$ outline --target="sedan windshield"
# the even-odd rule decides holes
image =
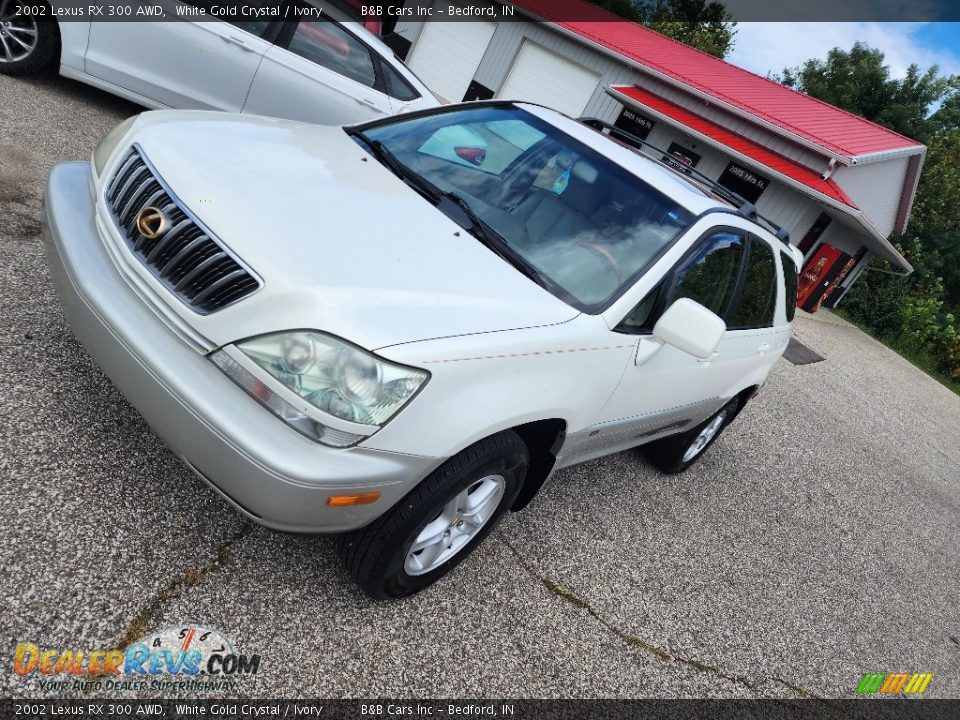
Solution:
[[[467,211],[463,214],[477,220],[497,236],[500,249],[510,253],[552,292],[584,312],[597,312],[624,291],[670,241],[690,226],[693,215],[645,182],[592,149],[521,108],[512,105],[476,106],[373,125],[358,133],[362,139],[380,149],[380,159],[420,180],[420,188],[435,188],[438,200],[452,198]]]

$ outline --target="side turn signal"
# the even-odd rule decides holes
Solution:
[[[380,492],[370,492],[366,493],[328,496],[327,505],[333,507],[341,507],[370,504],[380,499]]]

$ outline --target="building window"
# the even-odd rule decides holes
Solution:
[[[614,123],[614,126],[639,138],[645,141],[655,124],[653,120],[628,108],[624,108]]]
[[[830,217],[825,213],[821,213],[800,242],[798,246],[802,253],[806,256],[822,234],[830,222]]]
[[[770,182],[767,178],[734,162],[730,162],[725,170],[718,179],[719,184],[736,193],[747,201],[755,204]]]
[[[688,168],[696,167],[701,158],[700,155],[674,142],[668,147],[667,154],[663,156],[662,161],[667,163],[684,172],[688,172]]]

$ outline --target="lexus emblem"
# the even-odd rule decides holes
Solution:
[[[159,209],[155,207],[149,206],[142,209],[138,214],[136,218],[136,225],[138,230],[142,237],[148,240],[155,240],[165,233],[169,226],[169,222],[165,214]]]

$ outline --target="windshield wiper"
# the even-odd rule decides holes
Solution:
[[[411,169],[397,158],[395,154],[381,141],[376,139],[369,139],[361,133],[355,133],[371,150],[375,158],[392,171],[399,177],[421,193],[434,200],[438,197],[440,192],[438,188],[425,178]]]
[[[437,195],[437,208],[460,225],[469,231],[478,232],[485,236],[488,241],[494,234],[499,242],[504,243],[503,239],[485,224],[467,202],[454,191],[440,191]]]
[[[443,191],[438,194],[437,208],[470,232],[487,247],[522,273],[544,287],[557,287],[554,282],[542,274],[534,267],[524,259],[513,251],[503,237],[480,218],[467,202],[453,191]]]
[[[399,178],[405,178],[407,173],[407,169],[386,146],[379,140],[368,140],[361,135],[360,137],[366,142],[373,152],[374,156],[383,164],[393,171]]]
[[[562,289],[511,249],[505,239],[480,218],[467,201],[453,191],[441,191],[437,186],[402,163],[381,140],[367,138],[362,132],[354,132],[369,147],[376,158],[399,177],[435,203],[437,208],[478,239],[487,247],[522,273],[545,288]]]

